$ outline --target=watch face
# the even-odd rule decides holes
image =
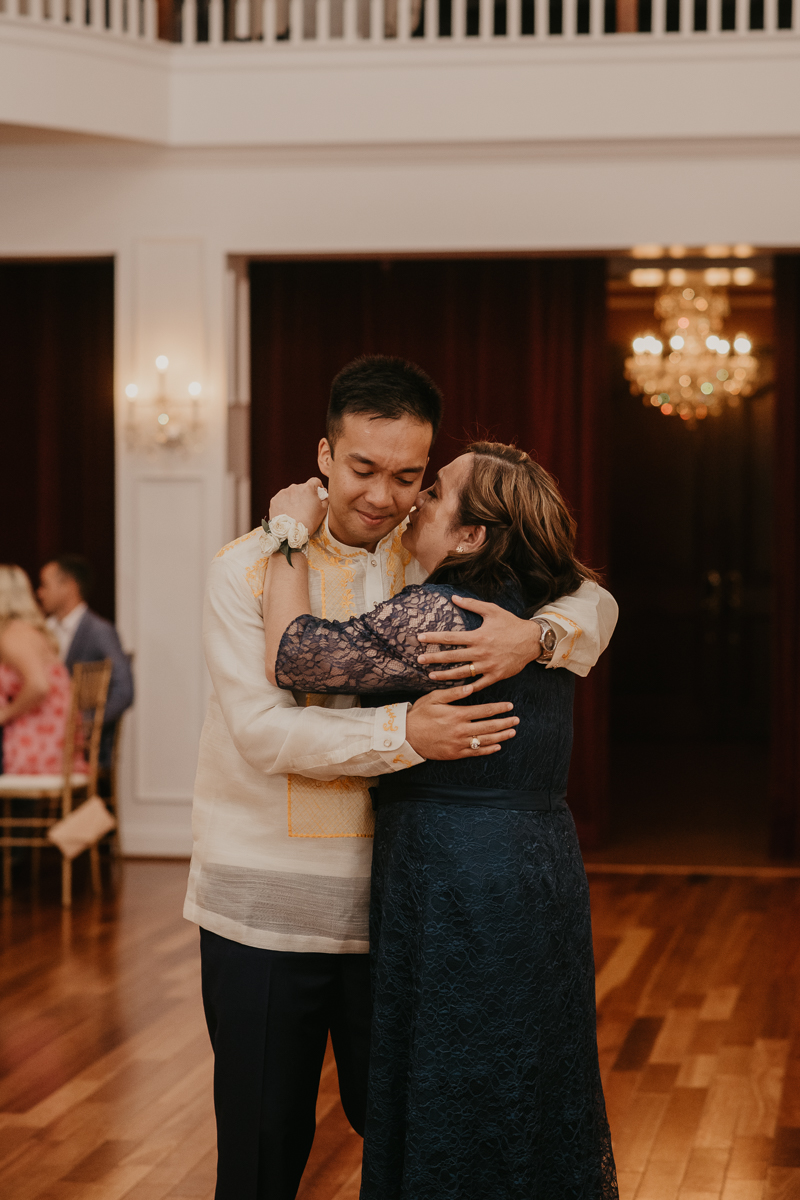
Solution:
[[[552,653],[556,647],[557,639],[555,631],[552,629],[545,630],[545,632],[541,642],[542,647],[546,653]]]

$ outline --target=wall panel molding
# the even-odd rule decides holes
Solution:
[[[205,568],[203,537],[204,479],[189,476],[180,478],[139,478],[136,488],[137,564],[137,643],[138,713],[135,758],[135,799],[137,803],[186,803],[191,801],[199,735],[204,714],[205,691],[201,656],[202,604]]]

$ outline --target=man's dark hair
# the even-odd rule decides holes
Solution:
[[[90,594],[94,580],[94,574],[88,559],[78,554],[67,553],[59,556],[53,560],[63,574],[68,575],[77,583],[82,599],[86,600]]]
[[[432,427],[432,440],[436,437],[442,417],[442,394],[431,378],[418,366],[402,358],[378,355],[360,357],[344,367],[334,379],[332,384],[326,422],[326,434],[332,450],[341,431],[343,417],[348,414],[365,414],[372,418],[397,419],[407,416]]]

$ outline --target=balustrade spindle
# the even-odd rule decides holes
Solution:
[[[343,9],[343,37],[345,42],[351,44],[356,42],[358,37],[357,20],[357,0],[344,0]]]
[[[544,40],[548,39],[550,35],[549,8],[549,0],[535,0],[535,38]]]
[[[129,38],[138,39],[140,35],[140,0],[127,0],[127,26],[126,31]],[[82,6],[84,0],[77,0]]]
[[[711,35],[717,35],[721,29],[721,0],[708,0],[707,17],[707,32]]]
[[[397,0],[397,26],[396,37],[398,42],[406,43],[410,37],[410,0]]]
[[[209,43],[220,45],[223,40],[223,0],[210,0],[209,9]]]
[[[452,0],[451,5],[451,28],[453,41],[463,41],[466,36],[466,6],[467,0]]]
[[[521,0],[506,0],[506,40],[515,41],[521,37]]]
[[[250,34],[250,9],[249,0],[235,0],[234,23],[234,31],[236,40],[249,40]]]
[[[196,43],[197,39],[197,13],[196,0],[183,0],[181,18],[181,40],[184,45],[192,45]]]
[[[680,0],[680,34],[683,36],[691,36],[694,32],[694,0]]]
[[[775,33],[778,29],[778,0],[765,0],[764,5],[764,30],[768,33]]]
[[[290,43],[297,43],[303,40],[303,0],[290,0],[289,7],[289,39]]]
[[[64,0],[50,0],[49,6],[50,18],[51,23],[59,25],[64,23]],[[16,11],[18,15],[22,16],[22,11],[21,0],[17,0]]]
[[[28,7],[29,20],[35,23],[39,23],[44,19],[43,0],[29,0]]]
[[[605,7],[604,0],[590,0],[590,37],[594,39],[603,38],[605,35]]]
[[[562,0],[562,37],[567,41],[575,38],[577,30],[577,0]]]
[[[316,0],[316,41],[324,43],[330,41],[330,5],[329,0]]]
[[[666,0],[653,0],[652,6],[651,27],[651,36],[658,38],[664,37],[666,33]]]
[[[118,35],[122,33],[122,0],[111,0],[111,31]]]
[[[735,0],[736,4],[736,18],[735,23],[736,33],[742,35],[749,32],[750,18],[750,0]]]
[[[158,17],[157,0],[144,0],[144,39],[150,42],[155,41],[157,36],[157,27]],[[100,6],[100,0],[94,0],[95,7],[97,10]]]
[[[482,41],[487,41],[493,39],[494,29],[494,0],[479,0],[479,36]]]
[[[791,25],[792,31],[796,33],[800,32],[800,0],[792,0],[792,10]]]
[[[384,15],[383,0],[370,0],[370,40],[373,42],[382,42],[384,37]]]
[[[276,33],[276,7],[275,0],[262,0],[262,24],[264,45],[274,45]]]
[[[424,6],[424,34],[426,41],[436,41],[439,37],[439,0],[423,0]]]

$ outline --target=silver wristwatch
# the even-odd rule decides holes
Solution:
[[[536,617],[532,619],[539,624],[542,631],[540,642],[541,651],[539,656],[535,661],[542,663],[549,663],[552,659],[557,645],[558,639],[557,633],[550,623],[545,619]]]

